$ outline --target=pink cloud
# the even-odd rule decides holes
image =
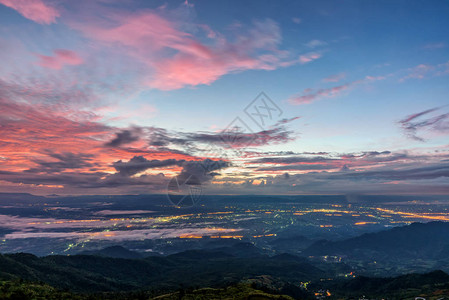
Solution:
[[[61,69],[65,65],[79,65],[83,63],[83,59],[76,53],[72,51],[63,49],[58,49],[53,51],[54,56],[50,56],[42,55],[38,54],[39,59],[38,64],[43,67],[54,69]]]
[[[61,172],[72,178],[89,178],[88,182],[97,182],[103,176],[97,172],[115,172],[110,163],[118,160],[127,158],[131,155],[144,155],[153,159],[165,159],[192,160],[193,156],[164,148],[148,150],[145,143],[134,143],[132,147],[104,147],[105,143],[112,140],[119,129],[100,122],[97,115],[93,112],[81,112],[77,110],[72,110],[69,106],[29,103],[22,101],[11,100],[0,85],[0,129],[0,144],[1,180],[13,184],[17,183],[58,185],[65,189],[70,185],[81,181],[67,182],[60,182],[58,177],[46,177],[51,169],[38,167],[45,165],[49,166],[60,161],[79,161],[74,165],[69,165],[50,172]],[[160,177],[146,177],[147,185]],[[28,175],[20,172],[29,170]],[[4,186],[0,184],[0,189]]]
[[[108,22],[93,20],[81,23],[72,23],[73,27],[80,30],[87,36],[95,40],[120,46],[127,47],[131,54],[143,57],[161,50],[165,48],[171,48],[176,49],[184,43],[185,39],[189,38],[190,34],[181,31],[175,28],[174,24],[160,16],[152,12],[147,12],[134,15],[130,14],[105,14]]]
[[[251,26],[245,27],[241,24],[232,37],[227,38],[222,34],[202,25],[188,24],[207,34],[205,40],[197,38],[190,33],[182,30],[186,26],[177,20],[173,21],[152,11],[147,11],[136,14],[128,13],[109,13],[105,11],[103,20],[98,20],[94,17],[82,23],[76,20],[72,21],[70,25],[81,31],[88,37],[107,46],[114,45],[116,50],[122,54],[130,56],[148,66],[145,83],[152,88],[164,90],[171,90],[189,86],[212,83],[225,74],[250,70],[271,70],[284,66],[287,60],[289,53],[278,49],[282,39],[279,27],[273,20],[255,21]],[[302,60],[293,61],[296,63],[303,62],[304,59],[311,60],[318,58],[317,54],[311,54]]]
[[[306,53],[308,54],[301,55],[299,58],[299,62],[302,64],[308,63],[315,60],[320,58],[321,56],[321,54],[317,53]]]
[[[254,69],[272,69],[272,67],[261,59],[254,58],[245,55],[241,55],[233,50],[227,51],[211,51],[209,56],[202,57],[199,55],[192,55],[183,53],[155,64],[155,76],[148,82],[151,87],[163,90],[169,90],[181,88],[185,86],[195,86],[201,84],[210,84],[229,72],[240,71]]]
[[[40,0],[0,0],[0,4],[2,4],[17,11],[26,18],[38,23],[43,24],[50,24],[56,22],[56,18],[60,16],[60,14],[55,8],[48,5],[44,1]]]

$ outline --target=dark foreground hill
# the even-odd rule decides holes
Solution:
[[[306,300],[317,299],[368,299],[415,300],[418,296],[428,300],[449,299],[449,275],[441,271],[436,271],[426,274],[412,274],[391,278],[376,278],[360,277],[352,279],[343,279],[325,282],[313,283],[294,293],[294,297],[283,294],[284,291],[290,294],[292,287],[284,287],[281,291],[274,286],[279,285],[278,281],[266,276],[262,276],[254,280],[250,280],[217,288],[204,287],[200,288],[182,288],[169,292],[164,292],[144,289],[139,290],[116,292],[76,293],[71,291],[58,289],[42,282],[32,282],[20,280],[8,281],[0,281],[0,300],[33,300],[37,299],[56,300],[90,300],[96,299],[111,300],[119,299],[190,300],[209,300],[213,299],[228,300],[269,300],[273,299],[286,300],[301,299]],[[325,295],[321,298],[316,296]]]
[[[80,255],[90,255],[107,257],[116,258],[137,259],[143,258],[143,255],[137,252],[133,251],[131,251],[121,246],[113,246],[102,249],[93,251],[83,251],[77,254]]]
[[[362,276],[347,280],[337,279],[317,286],[315,289],[321,288],[322,289],[330,290],[336,298],[345,299],[358,299],[362,294],[369,299],[374,298],[399,299],[397,300],[414,299],[419,296],[428,299],[449,299],[449,275],[442,271],[434,271],[426,274],[409,274],[396,277],[384,278],[371,278]]]
[[[180,290],[171,293],[155,296],[150,292],[146,291],[123,293],[100,293],[87,295],[85,294],[78,294],[67,291],[62,291],[43,283],[37,283],[13,281],[7,282],[0,282],[0,299],[5,300],[33,300],[37,299],[54,300],[88,300],[101,299],[105,300],[120,299],[131,299],[135,300],[139,299],[170,300],[182,300],[193,299],[202,300],[221,299],[244,300],[252,299],[259,300],[292,300],[295,298],[285,295],[279,295],[256,289],[247,284],[237,284],[220,289],[208,288],[204,288],[193,290]]]
[[[306,259],[295,256],[259,256],[251,258],[233,256],[225,252],[192,250],[174,255],[163,257],[149,257],[142,259],[126,259],[87,255],[37,257],[33,255],[24,253],[0,255],[0,279],[12,280],[20,278],[31,281],[41,281],[61,289],[67,289],[82,292],[117,291],[128,291],[138,289],[172,290],[181,287],[224,286],[260,275],[267,275],[275,277],[284,282],[296,282],[319,279],[331,275],[327,272],[310,264]]]
[[[50,296],[35,297],[30,299],[85,299],[82,293],[88,293],[92,299],[122,299],[129,296],[133,299],[147,299],[151,296],[165,295],[163,299],[210,299],[210,293],[224,293],[222,299],[228,299],[229,288],[244,283],[256,289],[279,295],[286,294],[298,299],[309,299],[314,293],[335,295],[339,299],[350,299],[368,295],[373,299],[411,299],[420,295],[427,295],[428,299],[440,299],[442,295],[449,297],[449,275],[442,271],[420,274],[412,274],[394,277],[394,273],[402,266],[424,264],[427,271],[444,268],[449,263],[449,223],[432,222],[425,224],[414,224],[337,242],[321,241],[310,246],[303,253],[308,256],[338,255],[351,264],[324,262],[286,253],[270,257],[251,243],[237,243],[230,247],[222,246],[207,250],[190,250],[166,256],[141,257],[141,253],[133,252],[121,247],[112,247],[82,255],[64,256],[60,255],[41,257],[26,253],[6,254],[0,255],[0,281],[4,282],[0,288],[0,292],[8,295],[0,299],[23,299],[23,289],[37,289],[36,294],[46,293]],[[388,277],[359,276],[364,272],[368,275],[366,265],[382,265]],[[356,278],[345,279],[345,275],[355,270]],[[253,299],[277,299],[260,296]],[[205,287],[217,289],[215,291],[204,289]]]
[[[420,258],[424,257],[431,258],[447,258],[449,253],[449,222],[430,222],[428,223],[414,223],[407,226],[397,227],[387,230],[374,233],[369,233],[356,237],[340,241],[318,241],[303,251],[304,255],[350,255],[357,256],[372,257],[373,254],[380,257],[385,256],[405,258]]]

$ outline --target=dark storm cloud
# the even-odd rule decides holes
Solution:
[[[405,180],[411,180],[434,179],[444,177],[449,177],[449,164],[443,165],[436,165],[426,166],[414,168],[407,168],[387,170],[363,171],[340,173],[335,176],[342,178],[363,179]]]
[[[320,156],[325,155],[329,155],[329,152],[304,152],[301,154],[310,155],[322,155]]]
[[[310,155],[322,156],[326,156],[326,155],[330,156],[332,154],[329,152],[304,152],[284,151],[257,151],[248,150],[244,151],[241,151],[246,155],[244,156],[249,158],[264,157],[272,157],[293,156],[303,156],[307,157]]]
[[[80,153],[76,154],[67,152],[65,153],[56,153],[49,151],[45,153],[50,157],[58,161],[53,161],[34,159],[33,162],[40,166],[33,168],[31,168],[25,172],[33,173],[42,172],[51,173],[55,173],[70,169],[74,169],[89,168],[96,166],[97,164],[92,162],[93,155]]]
[[[138,176],[134,177],[124,176],[118,173],[110,174],[101,178],[98,180],[82,186],[84,188],[110,188],[121,187],[142,186],[152,188],[163,189],[167,183],[167,179],[163,173],[161,173],[154,175],[145,174]]]
[[[352,154],[354,153],[347,154],[340,155],[343,157],[353,158],[368,157],[376,157],[382,155],[388,155],[392,153],[389,151],[381,151],[383,152],[375,151],[366,151],[368,152],[363,152],[359,154]]]
[[[167,146],[171,144],[178,145],[186,145],[189,141],[183,137],[184,133],[173,131],[169,131],[163,128],[155,127],[147,127],[147,132],[148,142],[150,146],[161,147]]]
[[[108,175],[108,174],[100,172],[91,173],[73,172],[67,172],[56,174],[39,174],[22,172],[18,172],[2,171],[0,175],[1,180],[3,180],[14,183],[30,184],[55,185],[64,185],[81,186],[85,186],[95,182],[99,181],[101,177]]]
[[[191,184],[200,184],[211,180],[211,179],[216,176],[220,173],[214,172],[228,167],[231,165],[229,162],[221,160],[216,160],[207,159],[200,161],[188,161],[184,163],[183,168],[181,172],[178,176],[178,180],[185,181],[189,178],[194,178],[189,180]]]
[[[389,151],[384,151],[380,152],[376,151],[368,151],[368,152],[341,154],[340,153],[339,158],[341,159],[360,162],[373,163],[392,162],[400,160],[404,160],[408,159],[412,160],[420,157],[415,156],[411,156],[406,153],[393,153]]]
[[[307,153],[309,152],[294,154],[285,154],[282,156],[274,156],[276,157],[269,156],[253,160],[251,163],[268,164],[280,164],[284,165],[307,164],[313,164],[326,163],[330,164],[329,168],[335,167],[336,164],[341,163],[355,163],[360,166],[365,164],[369,165],[370,164],[386,162],[391,162],[403,160],[415,160],[423,157],[411,156],[406,153],[393,153],[389,151],[365,151],[367,152],[353,153],[344,153],[334,154],[323,152]]]
[[[66,172],[58,174],[39,174],[19,172],[0,171],[0,179],[3,180],[14,183],[40,185],[59,185],[61,186],[85,189],[106,188],[113,188],[139,186],[158,189],[163,188],[167,181],[167,179],[162,173],[155,175],[143,175],[135,177],[124,176],[117,173],[113,174],[98,172],[91,173],[73,172]]]
[[[190,157],[193,159],[196,157],[193,154],[186,151],[170,148],[168,147],[146,148],[140,148],[122,147],[121,150],[128,152],[126,153],[135,154],[141,154],[158,155],[162,154],[169,155],[174,155],[178,154],[183,156]]]
[[[168,159],[164,160],[148,160],[142,156],[135,156],[127,162],[124,162],[121,160],[115,162],[111,165],[118,171],[120,175],[131,176],[140,172],[142,172],[148,169],[155,168],[167,167],[172,166],[181,166],[184,164],[185,160]]]
[[[194,174],[205,173],[210,173],[230,166],[230,163],[226,161],[222,160],[218,160],[204,159],[206,160],[198,161],[188,161],[183,165],[183,169],[182,172],[186,172]]]
[[[201,181],[201,182],[206,181],[219,174],[213,171],[216,171],[230,166],[229,162],[221,160],[215,160],[207,159],[199,161],[191,161],[171,159],[163,160],[148,160],[141,156],[135,156],[127,162],[119,161],[113,163],[113,167],[117,170],[117,174],[124,177],[129,177],[138,173],[145,171],[149,169],[176,166],[182,167],[181,173],[177,176],[183,177],[193,175]]]
[[[122,130],[121,132],[117,132],[115,138],[105,144],[106,146],[111,147],[119,147],[139,140],[140,139],[140,135],[142,131],[140,128],[131,128],[133,129]]]
[[[216,133],[212,132],[194,133],[190,133],[185,135],[186,142],[194,142],[208,144],[220,144],[226,147],[232,146],[236,148],[261,146],[271,144],[278,144],[285,143],[294,139],[292,135],[293,132],[282,127],[278,127],[272,129],[260,131],[254,133],[242,131],[234,130]]]
[[[303,164],[301,165],[290,165],[274,166],[270,166],[258,168],[255,170],[260,171],[286,171],[305,170],[325,170],[334,169],[337,167],[333,165],[317,164]]]
[[[145,136],[150,147],[160,147],[173,148],[169,146],[181,147],[189,151],[198,151],[197,145],[214,145],[224,147],[230,147],[240,148],[252,146],[262,146],[270,144],[282,144],[293,140],[296,138],[291,130],[288,130],[285,126],[289,123],[299,118],[297,117],[289,119],[282,119],[271,128],[261,131],[251,132],[250,129],[246,129],[236,126],[218,132],[208,132],[210,131],[195,132],[170,131],[166,129],[157,127],[145,127],[135,128],[117,133],[115,138],[106,144],[108,146],[120,146],[134,141],[141,137]]]
[[[322,156],[309,157],[303,156],[288,156],[286,157],[267,157],[254,160],[252,163],[258,163],[287,164],[308,163],[330,162],[337,161],[339,160],[335,158],[330,158]]]

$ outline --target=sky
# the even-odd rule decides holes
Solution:
[[[38,195],[137,194],[165,193],[172,178],[202,187],[207,194],[449,194],[449,2],[445,1],[171,1],[126,1],[0,0],[0,192],[24,192]]]

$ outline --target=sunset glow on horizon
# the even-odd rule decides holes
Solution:
[[[439,1],[406,3],[398,1],[226,1],[98,1],[0,0],[0,56],[2,60],[0,71],[0,192],[42,195],[94,195],[165,194],[171,177],[188,178],[193,175],[205,194],[256,194],[260,195],[333,194],[449,194],[449,2]],[[444,216],[419,216],[424,219],[447,220]],[[188,232],[183,237],[194,238],[203,236]]]

